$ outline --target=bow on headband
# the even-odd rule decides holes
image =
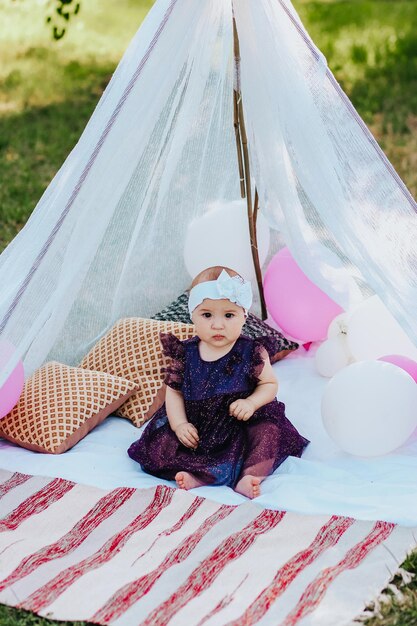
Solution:
[[[222,298],[226,298],[235,303],[241,306],[245,309],[249,309],[252,303],[252,290],[250,282],[244,280],[238,276],[230,277],[228,273],[224,269],[216,281],[216,285],[219,293]]]
[[[252,303],[252,292],[251,283],[238,276],[231,277],[224,269],[216,280],[203,282],[197,285],[190,291],[188,308],[190,315],[197,306],[202,303],[204,299],[227,299],[243,308],[246,314]]]

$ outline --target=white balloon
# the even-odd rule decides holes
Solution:
[[[247,279],[255,278],[255,272],[252,257],[246,208],[246,201],[240,200],[216,206],[200,217],[192,221],[187,228],[184,251],[184,259],[187,270],[192,277],[208,267],[219,265],[228,267],[235,270]],[[269,226],[262,214],[258,212],[257,221],[257,237],[260,265],[264,263],[268,254],[270,238]]]
[[[327,385],[323,394],[321,407],[323,423],[330,437],[345,451],[353,455],[366,456],[375,456],[388,453],[405,443],[417,426],[417,385],[409,374],[395,365],[381,361],[362,361],[348,366],[337,373]]]
[[[330,339],[338,337],[341,334],[346,335],[348,331],[349,315],[346,311],[336,316],[331,322],[328,328],[327,336],[329,340]]]
[[[348,365],[350,361],[350,357],[347,346],[346,337],[340,333],[339,335],[328,340],[322,343],[316,351],[315,358],[316,366],[318,371],[322,376],[331,378],[333,376],[340,370]]]
[[[410,340],[400,325],[384,305],[378,296],[372,296],[364,301],[355,309],[351,312],[348,327],[348,343],[350,352],[356,360],[377,359],[385,355],[393,354],[406,356],[417,361],[417,349]]]

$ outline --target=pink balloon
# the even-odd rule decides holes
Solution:
[[[304,343],[326,339],[329,323],[344,310],[309,279],[298,266],[287,248],[283,248],[272,259],[266,271],[264,281],[264,292],[266,304],[271,317],[285,333]]]
[[[0,419],[9,413],[14,407],[18,401],[22,391],[24,383],[24,370],[22,361],[19,359],[17,364],[9,375],[6,380],[0,388]],[[4,366],[6,366],[16,349],[11,343],[6,340],[0,341],[0,373]]]
[[[411,375],[413,379],[417,382],[417,362],[416,362],[409,358],[401,355],[389,355],[378,358],[378,360],[388,362],[397,366],[404,370]]]

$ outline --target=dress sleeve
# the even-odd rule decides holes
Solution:
[[[261,374],[264,367],[265,363],[269,356],[268,352],[263,342],[264,341],[256,340],[255,339],[251,363],[249,371],[249,375],[251,379],[254,383],[258,383],[260,374]]]
[[[160,339],[163,350],[163,355],[168,359],[168,365],[161,370],[165,374],[164,383],[174,389],[181,392],[183,383],[185,366],[185,348],[182,342],[174,335],[170,333],[160,333]]]

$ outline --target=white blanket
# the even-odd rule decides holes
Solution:
[[[321,394],[328,381],[317,373],[312,352],[307,353],[302,349],[273,366],[280,384],[278,398],[286,404],[286,414],[303,435],[312,441],[301,459],[290,457],[262,485],[262,495],[253,502],[264,508],[279,509],[309,514],[338,514],[366,520],[386,520],[409,526],[417,526],[417,436],[413,436],[403,447],[391,454],[371,459],[353,457],[341,451],[328,437],[322,426],[320,411]],[[126,486],[141,488],[153,486],[159,483],[174,484],[145,474],[127,455],[126,451],[130,444],[140,436],[141,431],[123,418],[109,417],[71,450],[61,455],[49,455],[32,452],[0,440],[0,467],[6,470],[38,475],[59,477],[103,488]],[[203,487],[193,490],[195,494],[223,503],[236,504],[247,500],[227,487]]]

